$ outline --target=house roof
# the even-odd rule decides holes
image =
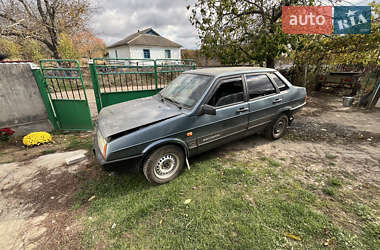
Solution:
[[[147,29],[142,30],[130,35],[123,39],[107,47],[109,48],[113,48],[126,45],[135,45],[150,46],[171,47],[179,48],[183,46],[181,45],[161,36],[155,31],[151,28],[147,28]]]

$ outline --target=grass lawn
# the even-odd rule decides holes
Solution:
[[[296,177],[299,170],[290,164],[285,164],[284,159],[276,159],[262,156],[249,161],[238,159],[231,152],[219,157],[216,152],[212,152],[192,160],[191,170],[185,170],[183,174],[169,184],[154,187],[146,181],[141,174],[128,173],[117,175],[103,174],[94,179],[86,180],[81,191],[75,195],[76,206],[88,206],[86,216],[81,219],[84,225],[83,248],[178,249],[276,249],[283,248],[322,249],[327,247],[337,249],[375,249],[380,245],[380,226],[376,224],[373,208],[361,203],[356,203],[355,196],[342,190],[345,184],[340,178],[332,178],[324,180],[326,184],[323,190],[318,187],[301,183]],[[355,226],[347,226],[334,220],[334,213],[347,213],[355,222]],[[88,202],[91,196],[96,197]]]

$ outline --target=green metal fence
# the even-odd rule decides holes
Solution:
[[[167,85],[171,81],[177,77],[180,73],[191,69],[195,69],[196,66],[193,60],[158,59],[157,60],[149,59],[129,59],[97,58],[90,61],[90,68],[95,97],[98,111],[105,107],[110,105],[135,99],[150,96],[155,94]]]
[[[40,90],[43,96],[45,91],[47,91],[49,100],[45,102],[50,110],[52,110],[54,125],[56,129],[65,130],[92,130],[93,126],[86,93],[83,82],[83,78],[78,60],[62,59],[64,60],[53,60],[47,59],[40,61],[41,73],[41,77],[35,72],[36,79],[39,83]]]

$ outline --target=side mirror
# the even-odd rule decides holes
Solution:
[[[205,104],[203,106],[202,104],[202,109],[200,110],[202,110],[201,114],[216,115],[216,108],[212,106]]]

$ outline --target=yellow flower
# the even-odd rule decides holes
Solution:
[[[30,133],[23,138],[23,144],[27,146],[41,145],[42,144],[47,143],[52,141],[52,137],[49,133],[45,132],[34,132]]]

